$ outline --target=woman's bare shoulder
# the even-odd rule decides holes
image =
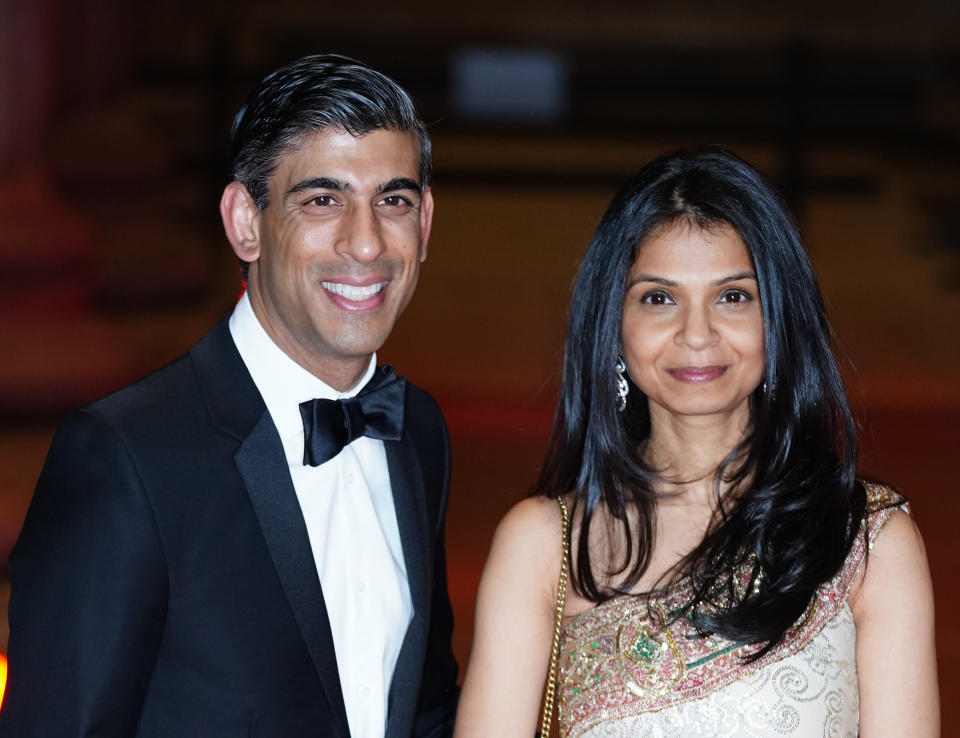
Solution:
[[[884,611],[891,607],[899,609],[906,593],[915,607],[920,607],[926,603],[932,604],[929,570],[925,548],[919,529],[911,516],[902,510],[895,510],[888,518],[872,540],[866,566],[862,567],[851,591],[849,599],[855,615],[871,617],[878,611]]]
[[[926,554],[920,533],[913,519],[902,510],[895,510],[885,516],[882,526],[876,530],[858,585],[849,598],[856,626],[858,684],[860,693],[860,726],[862,735],[896,735],[929,736],[939,735],[933,591]],[[897,694],[897,700],[890,700],[890,694]]]
[[[561,519],[560,507],[555,499],[538,495],[536,496],[528,497],[515,504],[503,517],[499,525],[503,530],[512,532],[543,533],[549,528],[559,526]]]
[[[555,499],[534,495],[517,503],[507,512],[498,525],[494,537],[493,549],[506,549],[514,555],[523,555],[541,566],[554,564],[558,565],[562,554],[562,517],[559,505]]]

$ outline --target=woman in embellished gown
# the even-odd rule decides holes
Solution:
[[[855,429],[833,353],[821,295],[795,226],[771,187],[758,172],[729,152],[714,148],[661,157],[632,177],[608,206],[582,264],[570,308],[561,395],[536,495],[514,506],[498,527],[479,588],[474,643],[460,704],[455,738],[531,736],[536,730],[554,634],[559,642],[556,689],[560,736],[890,736],[920,738],[940,733],[931,586],[923,545],[903,498],[888,487],[858,479]],[[569,582],[558,628],[554,618],[563,556],[569,555]],[[563,506],[569,510],[569,536],[561,537]]]

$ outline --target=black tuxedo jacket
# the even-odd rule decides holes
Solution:
[[[0,737],[227,738],[348,738],[349,734],[324,597],[279,435],[223,321],[185,356],[151,376],[71,415],[56,434],[9,566],[11,587],[8,690],[0,715]],[[457,669],[450,646],[452,616],[446,585],[443,524],[448,490],[449,446],[440,410],[427,394],[408,383],[403,439],[384,442],[414,612],[398,659],[388,699],[387,738],[448,736],[452,731]]]

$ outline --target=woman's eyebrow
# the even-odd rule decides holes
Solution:
[[[628,289],[641,282],[648,282],[661,285],[667,287],[675,287],[680,286],[678,282],[651,274],[639,274],[626,285]],[[745,271],[725,276],[715,280],[712,284],[717,286],[732,282],[748,279],[757,281],[756,273],[749,271]]]
[[[751,271],[747,271],[734,274],[718,279],[712,284],[716,285],[720,285],[741,280],[748,279],[755,281],[758,281],[755,273]]]
[[[650,282],[668,287],[674,287],[679,286],[677,282],[653,275],[649,274],[639,274],[627,284],[628,288],[642,282]]]

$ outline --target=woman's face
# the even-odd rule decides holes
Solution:
[[[683,221],[664,225],[650,234],[644,241],[628,274],[622,317],[623,357],[632,380],[648,396],[652,417],[658,414],[658,407],[675,416],[712,416],[745,420],[749,413],[748,398],[762,380],[764,365],[764,330],[757,278],[746,247],[733,227],[721,223],[707,230]]]

